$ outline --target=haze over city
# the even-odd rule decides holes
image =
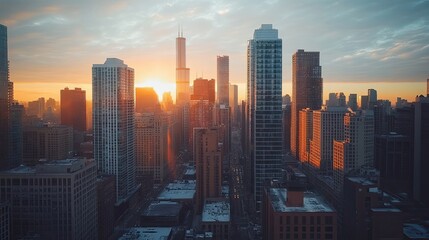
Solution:
[[[352,92],[362,96],[369,87],[377,89],[380,97],[394,101],[397,96],[411,100],[418,94],[423,94],[428,73],[429,33],[428,1],[274,1],[72,1],[55,2],[51,1],[13,1],[1,0],[0,5],[0,22],[8,26],[9,42],[10,77],[15,83],[15,96],[21,101],[29,101],[41,96],[59,98],[59,89],[66,87],[81,87],[91,93],[91,65],[102,61],[107,57],[120,57],[136,69],[136,86],[154,86],[160,97],[163,91],[175,92],[175,47],[172,39],[176,37],[180,25],[187,40],[188,62],[191,80],[197,77],[216,78],[216,55],[225,54],[230,56],[230,82],[239,86],[239,99],[245,99],[246,65],[246,45],[251,36],[251,30],[263,23],[273,23],[279,30],[279,35],[283,40],[283,94],[291,94],[291,56],[298,49],[320,51],[324,82],[324,100],[329,92]]]

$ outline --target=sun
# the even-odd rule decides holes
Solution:
[[[136,88],[141,87],[152,87],[155,91],[157,94],[160,101],[162,100],[162,97],[163,93],[168,92],[170,92],[174,100],[175,96],[176,87],[175,83],[167,82],[162,80],[154,79],[149,79],[147,80],[139,81],[139,82],[135,84],[135,86]]]

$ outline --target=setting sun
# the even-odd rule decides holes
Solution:
[[[160,101],[162,101],[162,97],[163,93],[168,92],[170,92],[173,99],[175,99],[175,94],[176,88],[175,83],[171,82],[166,82],[165,80],[161,80],[149,79],[150,80],[145,80],[137,82],[136,82],[135,86],[136,88],[141,87],[152,87],[155,91],[157,94]]]

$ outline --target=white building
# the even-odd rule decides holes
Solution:
[[[92,69],[93,105],[94,156],[98,166],[98,170],[103,173],[116,175],[116,198],[118,204],[127,199],[136,191],[135,170],[135,139],[134,130],[135,126],[134,117],[134,70],[126,65],[122,60],[115,58],[108,58],[104,64],[94,64]]]
[[[6,171],[0,172],[0,202],[10,202],[12,225],[11,239],[17,239],[37,235],[42,239],[97,239],[97,202],[96,183],[97,169],[94,160],[70,159],[53,161],[33,167],[22,166]]]

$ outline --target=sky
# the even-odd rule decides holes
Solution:
[[[175,98],[175,40],[180,25],[187,40],[187,65],[190,69],[191,82],[197,77],[216,78],[216,55],[228,55],[230,59],[230,83],[239,85],[239,98],[244,100],[247,77],[246,47],[248,40],[252,38],[254,29],[265,23],[271,23],[279,32],[279,36],[283,41],[283,93],[292,94],[291,80],[292,54],[299,49],[310,51],[320,51],[325,100],[330,92],[356,93],[365,96],[368,88],[377,89],[378,97],[394,101],[398,96],[412,101],[416,95],[426,93],[426,80],[429,76],[429,0],[364,0],[354,1],[300,0],[239,0],[199,1],[181,0],[167,1],[149,0],[90,0],[56,1],[0,0],[0,23],[8,27],[10,79],[15,85],[15,99],[22,101],[34,100],[40,97],[59,99],[59,89],[80,87],[87,91],[87,99],[91,99],[91,65],[103,63],[107,57],[116,57],[124,60],[126,64],[135,69],[135,86],[155,86],[157,91],[171,91]]]

